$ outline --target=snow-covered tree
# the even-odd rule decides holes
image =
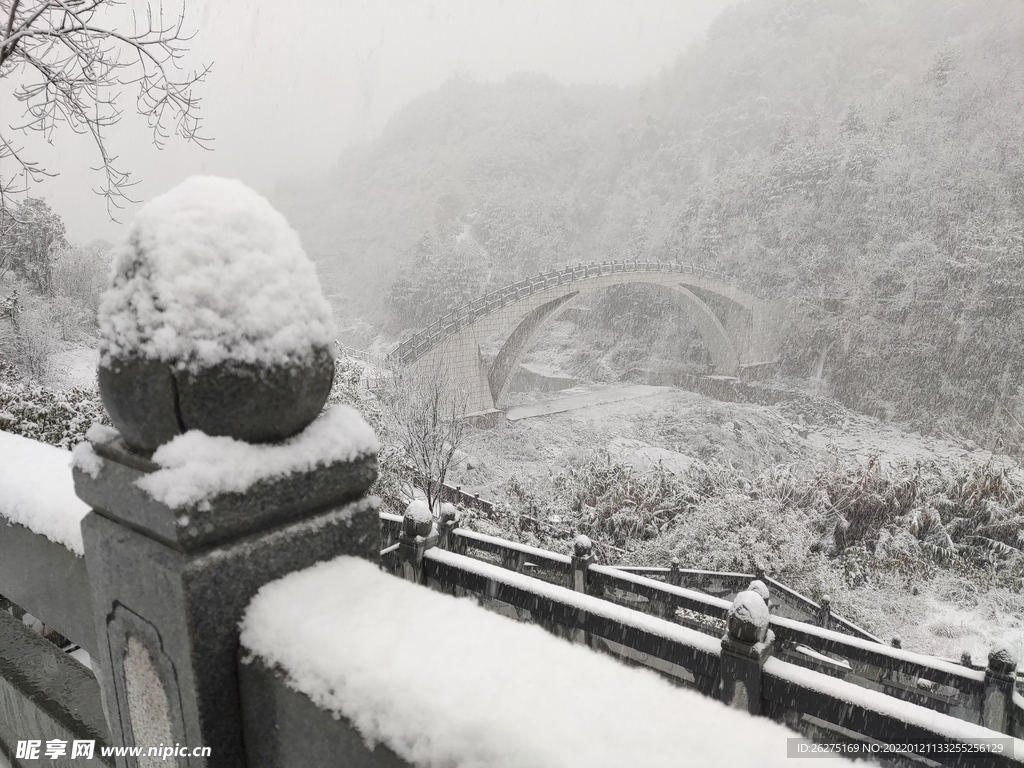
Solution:
[[[60,255],[68,248],[63,221],[47,204],[43,199],[29,198],[24,200],[11,210],[0,209],[0,276],[8,269],[12,269],[41,294],[48,295],[51,291],[55,264]]]
[[[184,30],[184,11],[169,19],[163,16],[163,7],[146,4],[143,19],[135,18],[129,30],[121,21],[117,0],[0,0],[0,81],[12,88],[14,97],[25,106],[22,115],[8,114],[0,124],[0,175],[0,208],[10,207],[10,195],[55,174],[30,157],[13,136],[14,132],[35,131],[49,141],[58,125],[90,136],[95,146],[104,180],[97,191],[107,199],[108,211],[117,208],[132,182],[107,144],[107,130],[121,118],[122,110],[118,103],[123,86],[137,86],[136,109],[147,118],[158,147],[172,133],[200,143],[199,99],[192,90],[207,72],[183,72],[178,65],[189,37]]]

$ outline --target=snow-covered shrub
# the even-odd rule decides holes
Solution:
[[[871,570],[872,556],[866,547],[858,545],[845,548],[841,554],[841,562],[846,583],[854,588],[868,582]]]
[[[920,465],[902,464],[896,469],[882,463],[875,457],[871,457],[866,463],[850,462],[835,457],[830,461],[818,466],[809,480],[809,490],[818,491],[817,503],[825,514],[824,524],[832,527],[838,522],[836,547],[840,549],[865,541],[874,545],[881,527],[912,511],[919,501],[925,468]]]
[[[874,560],[873,567],[877,569],[882,568],[909,574],[926,575],[932,571],[934,564],[922,555],[921,542],[908,530],[895,528],[881,530],[874,551]]]
[[[682,567],[724,571],[754,573],[761,569],[773,577],[792,584],[801,582],[807,573],[822,565],[824,557],[811,551],[816,538],[803,511],[795,508],[780,509],[769,501],[751,499],[743,494],[727,493],[707,499],[679,518],[666,533],[643,548],[634,559],[650,564],[665,565],[674,557],[678,558]]]
[[[70,448],[85,439],[85,433],[94,422],[109,424],[98,394],[94,391],[77,388],[65,391],[18,380],[14,377],[11,367],[0,368],[0,430],[8,432],[64,448]]]
[[[844,571],[851,581],[862,580],[862,569],[894,569],[909,575],[927,575],[935,566],[970,570],[976,573],[987,571],[1004,578],[1020,578],[1024,573],[1024,476],[1019,465],[980,463],[950,467],[920,462],[882,463],[876,457],[864,462],[835,458],[800,471],[795,467],[776,468],[759,476],[756,483],[759,493],[784,508],[804,509],[817,532],[835,554],[844,557]],[[843,555],[856,548],[856,555]]]
[[[682,478],[659,463],[645,472],[611,457],[605,449],[572,462],[553,479],[556,506],[578,516],[579,529],[586,533],[603,533],[620,547],[630,540],[652,539],[672,526],[679,518],[736,483],[735,474],[729,466],[695,462]]]
[[[335,363],[334,381],[327,402],[327,406],[342,402],[355,408],[379,435],[384,427],[384,413],[383,406],[375,391],[363,386],[362,382],[368,378],[368,364],[357,358],[349,356],[340,351],[341,345],[335,342],[338,353]]]

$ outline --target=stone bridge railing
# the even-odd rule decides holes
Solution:
[[[730,601],[754,580],[761,580],[772,592],[773,612],[790,619],[805,622],[875,643],[884,642],[849,620],[832,612],[828,596],[818,603],[764,574],[752,574],[681,568],[675,557],[669,567],[616,565],[616,570],[704,593]],[[460,540],[463,553],[488,558],[503,565],[554,583],[563,583],[566,556],[457,528],[453,534]],[[476,510],[486,517],[494,517],[495,503],[464,491],[461,487],[443,483],[439,493],[439,500],[465,510]],[[401,527],[401,516],[383,512],[381,518],[383,547],[396,543]],[[710,626],[705,623],[703,627],[706,631]]]
[[[983,670],[891,647],[845,619],[831,614],[828,604],[816,604],[774,580],[761,576],[762,583],[771,589],[772,611],[770,626],[775,636],[774,656],[783,660],[916,705],[973,723],[982,723],[988,676]],[[595,565],[588,551],[583,560],[449,526],[447,531],[443,523],[437,544],[453,552],[496,567],[569,588],[720,638],[733,599],[759,577],[753,574],[723,573],[678,568],[678,563],[666,568],[627,568]],[[402,517],[385,513],[381,514],[384,564],[398,570]],[[662,672],[657,652],[639,660],[632,648],[615,646],[604,649],[629,661],[648,665]],[[810,609],[818,608],[815,623],[792,618]],[[1016,735],[1024,735],[1024,718],[1013,727]],[[525,605],[514,606],[522,619]]]
[[[623,260],[570,266],[546,272],[498,289],[451,311],[398,345],[388,356],[389,363],[402,365],[411,363],[456,332],[512,303],[549,288],[603,275],[643,272],[687,274],[714,279],[752,293],[749,289],[737,282],[730,276],[699,266],[674,262]]]
[[[725,574],[669,568],[651,569],[668,580],[660,581],[615,567],[595,565],[587,537],[579,537],[571,557],[457,528],[457,515],[448,513],[431,534],[418,533],[407,518],[382,513],[382,564],[408,579],[457,596],[476,596],[485,606],[518,620],[538,623],[550,631],[656,672],[677,683],[729,701],[729,683],[741,680],[746,693],[732,704],[768,715],[826,741],[855,739],[939,744],[950,739],[957,721],[994,728],[1020,739],[1024,734],[1024,699],[1016,692],[1007,660],[995,652],[986,670],[978,669],[890,647],[842,620],[842,630],[856,630],[855,636],[772,615],[769,621],[768,642],[760,647],[731,625],[736,603],[681,586],[690,581],[718,591],[731,591],[737,578],[751,580],[750,574]],[[585,603],[534,585],[537,581],[599,600]],[[673,630],[669,627],[684,627],[721,640],[721,648]],[[929,753],[937,763],[956,765],[961,758]],[[657,625],[627,616],[621,608],[651,616]],[[1006,707],[995,704],[994,690],[1002,689]],[[786,589],[772,580],[773,589]]]

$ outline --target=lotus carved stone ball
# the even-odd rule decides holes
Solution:
[[[99,315],[101,343],[99,390],[112,421],[130,447],[148,453],[179,434],[192,429],[251,442],[279,441],[298,433],[316,417],[328,397],[334,374],[332,310],[322,294],[313,264],[304,253],[296,233],[270,203],[239,182],[209,177],[194,177],[143,206],[134,219],[126,241],[116,253],[112,284],[102,297]]]

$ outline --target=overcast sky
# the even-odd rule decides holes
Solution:
[[[332,164],[346,144],[375,135],[399,108],[457,74],[492,81],[519,71],[544,72],[565,83],[631,83],[656,74],[705,32],[710,22],[732,0],[302,0],[290,4],[265,0],[187,0],[187,25],[198,32],[190,43],[189,64],[210,63],[214,68],[200,91],[205,134],[215,138],[208,152],[173,138],[162,152],[151,146],[146,124],[129,113],[133,100],[125,97],[126,117],[111,135],[112,149],[121,156],[121,165],[143,181],[131,193],[143,201],[195,173],[206,173],[238,178],[267,195],[282,175],[317,174]],[[32,196],[45,197],[64,219],[72,242],[120,238],[123,227],[109,222],[103,200],[90,192],[102,179],[88,169],[97,162],[89,141],[65,131],[54,134],[54,148],[40,147],[37,156],[61,176],[33,189]],[[10,123],[11,103],[0,94],[4,123]],[[118,215],[128,222],[133,205]]]

